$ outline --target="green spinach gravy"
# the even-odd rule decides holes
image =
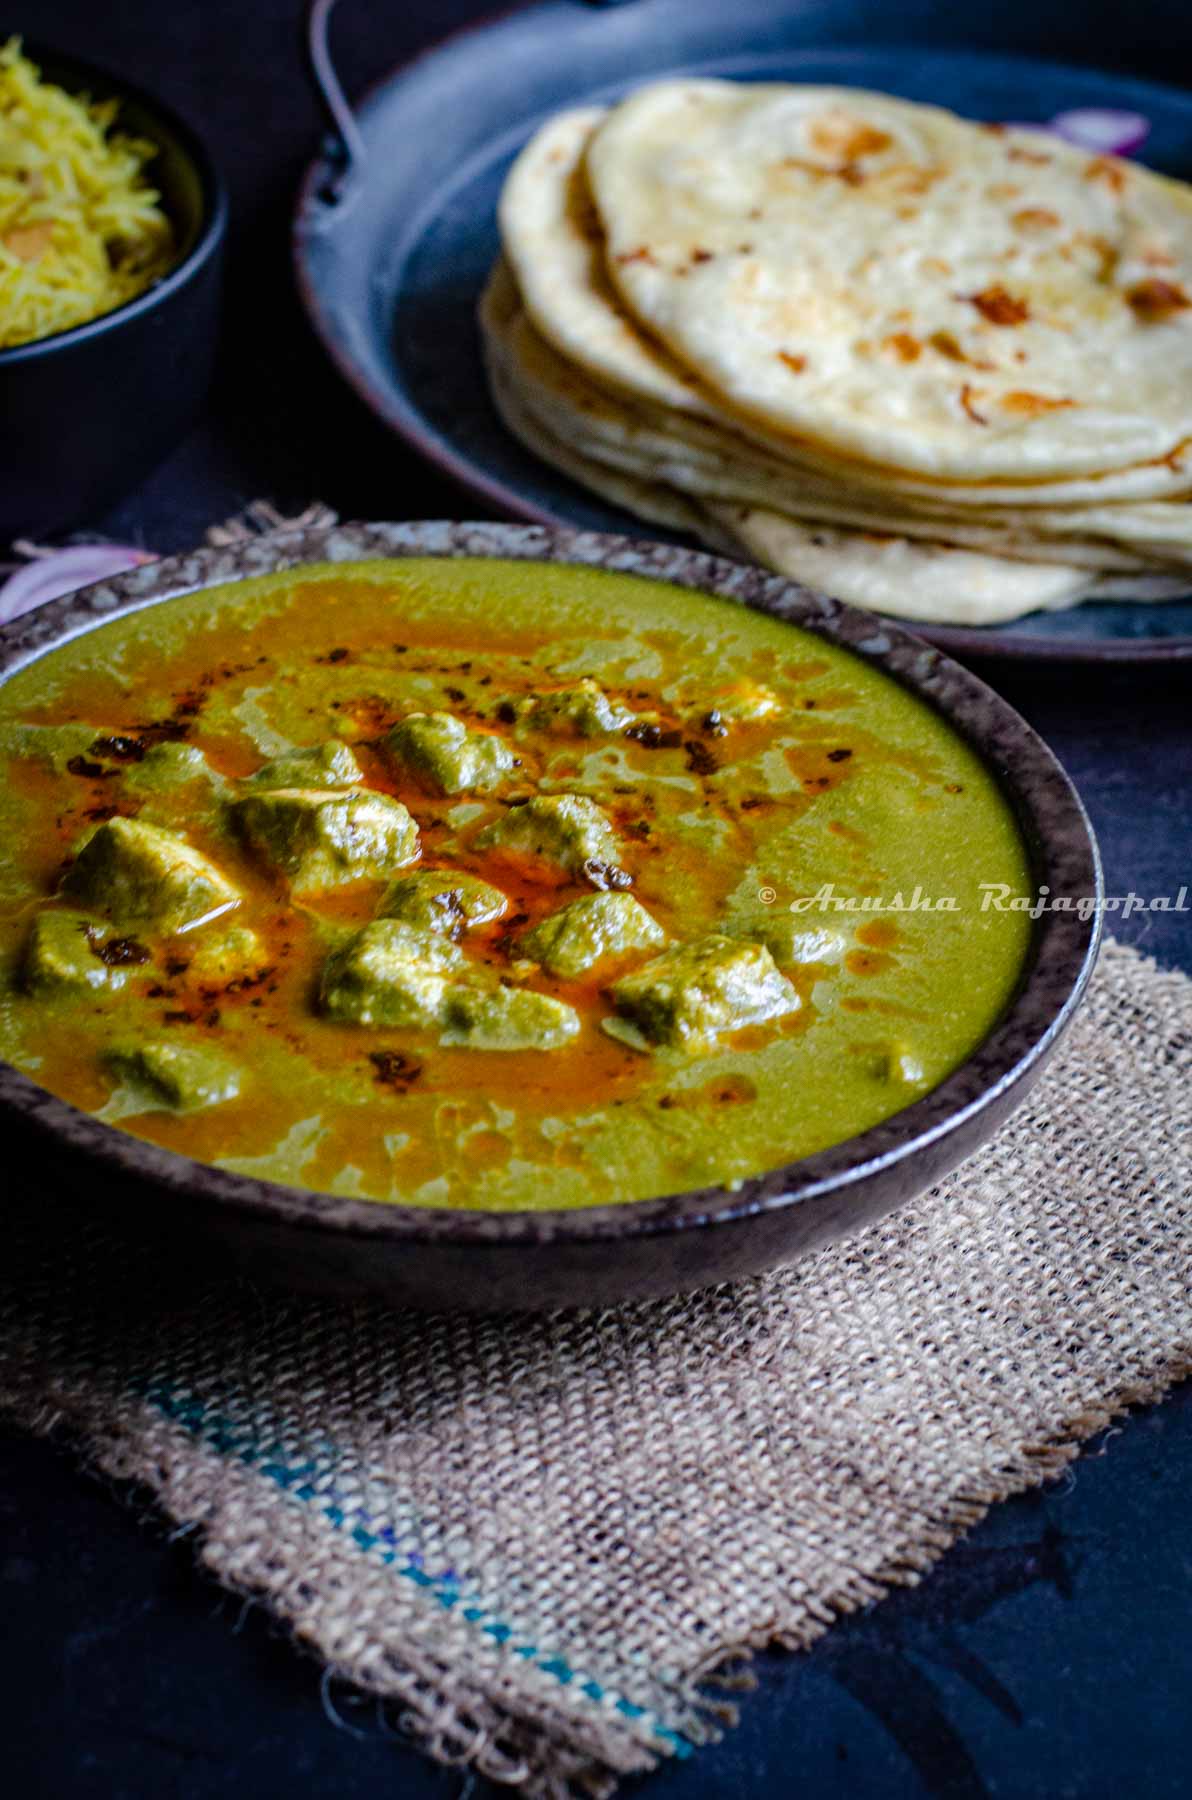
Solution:
[[[55,1094],[134,1135],[225,1168],[332,1192],[424,1206],[504,1209],[585,1206],[734,1182],[857,1134],[929,1091],[987,1035],[1016,985],[1030,928],[1022,912],[981,908],[983,882],[1028,892],[1026,854],[1004,799],[973,753],[935,713],[848,652],[731,602],[616,573],[518,562],[417,559],[316,566],[197,593],[118,618],[43,657],[0,688],[0,1054]]]

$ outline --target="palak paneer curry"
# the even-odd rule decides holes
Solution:
[[[1005,799],[972,751],[932,710],[848,651],[742,605],[626,575],[548,563],[425,559],[313,566],[189,595],[122,616],[43,656],[0,687],[0,1053],[50,1091],[126,1131],[218,1166],[340,1194],[421,1205],[503,1209],[584,1206],[735,1182],[859,1133],[929,1091],[987,1034],[1016,986],[1030,925],[1022,913],[982,907],[982,883],[1028,892],[1027,858]]]

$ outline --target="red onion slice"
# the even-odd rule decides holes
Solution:
[[[112,544],[88,544],[72,546],[32,560],[15,572],[0,588],[0,624],[4,624],[60,596],[155,560],[153,555],[135,547]]]
[[[1144,115],[1124,110],[1093,108],[1083,108],[1060,112],[1050,122],[1050,129],[1069,142],[1098,154],[1129,155],[1144,143],[1150,132],[1150,122]]]
[[[1098,155],[1128,156],[1142,145],[1150,133],[1150,122],[1144,115],[1117,109],[1084,108],[1064,111],[1045,121],[1008,120],[1002,122],[1007,129],[1032,131],[1055,135],[1077,147]]]

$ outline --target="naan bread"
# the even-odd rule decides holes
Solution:
[[[1035,529],[1042,515],[1029,512],[986,522],[978,515],[922,518],[885,504],[866,504],[757,454],[744,458],[710,427],[691,420],[670,421],[684,430],[682,440],[668,435],[664,415],[645,415],[603,390],[546,344],[519,306],[508,273],[499,267],[493,283],[506,299],[486,320],[486,330],[499,336],[506,381],[545,430],[592,461],[652,486],[664,484],[694,498],[738,502],[870,532],[899,534],[1029,560],[1064,562],[1093,569],[1143,573],[1154,567],[1154,559],[1111,541],[1118,519],[1094,515],[1088,532],[1069,519],[1050,536]],[[1095,535],[1102,526],[1109,536]]]
[[[666,407],[708,416],[715,407],[700,394],[698,381],[641,330],[618,297],[606,270],[604,231],[588,191],[583,159],[588,140],[605,116],[605,108],[587,107],[559,113],[538,131],[513,164],[500,195],[498,217],[503,247],[526,310],[541,333],[562,355],[600,381]]]
[[[850,456],[947,479],[1030,481],[1099,474],[1178,453],[1192,433],[1192,192],[1135,166],[1088,154],[1040,133],[983,128],[936,109],[849,89],[676,80],[644,88],[607,114],[587,145],[586,170],[607,243],[608,271],[636,319],[735,413]]]
[[[483,294],[479,313],[488,379],[494,401],[506,427],[531,453],[618,507],[649,522],[701,537],[711,525],[699,509],[670,488],[615,471],[591,460],[552,433],[526,406],[509,374],[506,346],[508,328],[521,313],[516,289],[503,266],[499,263]],[[737,547],[727,536],[717,539],[717,548]]]
[[[707,421],[731,433],[746,455],[753,448],[867,496],[898,497],[898,504],[957,512],[970,507],[1094,504],[1192,494],[1192,444],[1180,455],[1112,472],[1064,481],[984,484],[924,480],[902,471],[847,459],[729,412],[703,383],[636,323],[608,274],[604,231],[590,194],[584,160],[591,134],[606,115],[604,108],[588,107],[559,113],[542,126],[515,161],[501,194],[499,216],[503,245],[527,311],[538,333],[570,364],[640,408],[656,406],[679,418]]]
[[[1063,609],[1089,598],[1164,599],[1184,590],[1186,583],[1164,576],[1099,579],[1088,570],[984,556],[946,546],[830,529],[767,511],[710,505],[706,512],[722,531],[731,533],[749,558],[791,578],[853,604],[913,622],[977,626],[1004,623],[1034,611]]]
[[[494,399],[509,430],[534,454],[613,503],[649,521],[696,535],[716,551],[746,555],[788,576],[850,602],[911,620],[982,624],[1001,622],[1041,608],[1067,606],[1097,591],[1098,577],[1087,569],[985,556],[934,544],[824,528],[763,509],[719,504],[696,505],[664,484],[635,478],[589,457],[538,419],[510,377],[509,334],[518,317],[517,294],[506,272],[499,267],[482,301],[481,316],[489,377]]]
[[[618,506],[860,604],[922,622],[994,623],[1089,597],[1165,598],[1186,590],[1192,559],[1192,438],[1192,393],[1157,372],[1163,362],[1182,380],[1191,337],[1181,296],[1192,231],[1190,190],[1032,133],[988,131],[930,109],[847,90],[739,88],[720,82],[673,82],[642,92],[613,111],[581,107],[548,121],[513,165],[500,205],[507,266],[498,264],[481,310],[490,385],[507,428],[534,453]],[[1082,397],[1055,391],[1054,379],[1090,377]],[[1095,368],[1112,342],[1120,367]],[[1175,268],[1178,280],[1138,273],[1141,268]],[[797,315],[802,338],[789,349],[787,326]],[[630,244],[647,218],[659,231]]]

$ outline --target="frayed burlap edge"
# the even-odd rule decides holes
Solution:
[[[197,1562],[227,1590],[247,1600],[266,1603],[297,1650],[317,1661],[332,1680],[384,1702],[393,1724],[409,1742],[441,1764],[464,1768],[541,1800],[608,1800],[622,1776],[655,1769],[660,1757],[626,1742],[622,1732],[558,1717],[546,1699],[540,1709],[527,1706],[525,1693],[501,1695],[499,1683],[480,1688],[436,1656],[421,1656],[407,1638],[385,1655],[383,1669],[365,1667],[347,1643],[338,1647],[309,1609],[291,1570],[278,1570],[273,1540],[263,1536],[247,1553],[242,1542],[230,1543],[212,1509],[213,1490],[250,1508],[259,1497],[249,1472],[229,1468],[219,1454],[195,1443],[143,1402],[98,1403],[95,1396],[38,1392],[33,1384],[0,1394],[0,1414],[69,1453],[88,1475],[111,1482],[114,1498],[153,1521],[162,1516],[191,1542]],[[717,1671],[701,1671],[693,1683],[693,1698],[707,1723],[707,1742],[736,1721],[736,1712],[716,1697]],[[303,1527],[321,1538],[325,1565],[340,1563],[356,1586],[360,1564],[329,1528],[307,1518]],[[740,1661],[745,1647],[717,1657],[718,1666]]]
[[[153,1518],[161,1514],[192,1541],[197,1562],[227,1591],[268,1605],[298,1651],[320,1663],[332,1680],[384,1702],[392,1723],[412,1745],[443,1765],[466,1769],[539,1800],[610,1800],[622,1777],[655,1769],[661,1758],[643,1747],[634,1755],[621,1733],[592,1727],[581,1743],[573,1720],[553,1717],[549,1704],[532,1714],[519,1693],[514,1712],[434,1657],[418,1658],[409,1642],[387,1659],[383,1674],[370,1673],[346,1650],[337,1657],[312,1628],[297,1597],[278,1589],[268,1543],[247,1559],[239,1546],[232,1552],[209,1514],[213,1474],[224,1484],[230,1476],[217,1453],[200,1447],[141,1403],[108,1404],[98,1410],[92,1397],[36,1392],[0,1393],[0,1413],[69,1452],[88,1474],[111,1481],[115,1498]],[[706,1725],[705,1741],[712,1742],[737,1723],[738,1709],[725,1695],[756,1686],[747,1664],[755,1649],[807,1650],[838,1620],[879,1601],[896,1588],[916,1585],[963,1535],[982,1520],[997,1503],[1056,1479],[1080,1454],[1084,1444],[1134,1409],[1156,1403],[1192,1373],[1192,1344],[1187,1352],[1076,1415],[1049,1441],[1024,1444],[1017,1458],[979,1492],[959,1494],[936,1515],[932,1534],[866,1573],[858,1571],[816,1600],[813,1617],[776,1596],[773,1619],[737,1644],[719,1650],[691,1675],[691,1699]],[[236,1470],[246,1504],[255,1499],[251,1476]],[[327,1529],[327,1544],[355,1568]]]

